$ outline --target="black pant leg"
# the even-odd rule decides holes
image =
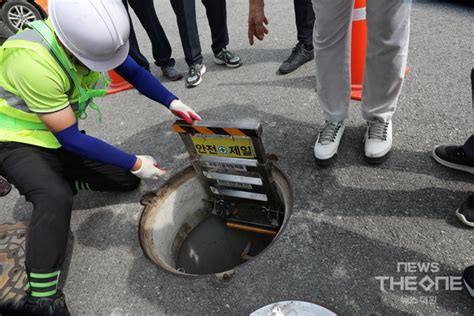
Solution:
[[[313,47],[313,32],[315,21],[315,15],[312,4],[312,0],[294,0],[295,13],[297,32],[298,43],[303,44],[308,49]]]
[[[211,31],[212,39],[212,49],[215,55],[221,50],[226,47],[229,43],[228,30],[227,25],[227,21],[226,0],[201,0],[206,9],[206,13]]]
[[[130,44],[129,54],[134,60],[134,61],[142,67],[148,70],[150,67],[149,63],[145,56],[140,52],[138,43],[134,29],[132,21],[129,14],[130,30],[129,44]],[[128,12],[128,5],[127,0],[122,0],[123,3]]]
[[[64,260],[70,223],[73,195],[72,189],[62,173],[62,166],[56,150],[52,150],[16,143],[0,143],[0,174],[16,187],[23,196],[34,206],[26,240],[26,266],[28,272],[39,273],[50,273],[61,269]]]
[[[470,157],[474,157],[474,133],[465,143],[463,147],[464,152]],[[471,71],[471,86],[472,100],[473,110],[474,108],[474,68],[472,68]]]
[[[140,183],[140,179],[138,178],[129,171],[118,167],[86,159],[63,150],[61,150],[60,159],[65,172],[65,176],[72,185],[76,191],[88,190],[104,192],[127,192],[136,189]]]
[[[177,18],[178,27],[186,61],[188,65],[199,64],[203,63],[203,59],[200,42],[196,17],[195,0],[170,0],[172,6]]]
[[[175,66],[175,60],[171,58],[172,53],[172,49],[165,33],[160,23],[156,13],[153,0],[128,0],[130,6],[132,7],[138,18],[148,35],[152,44],[152,52],[156,64],[161,67]]]

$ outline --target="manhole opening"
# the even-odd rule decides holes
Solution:
[[[274,167],[272,173],[282,201],[284,205],[278,223],[273,222],[266,228],[264,224],[269,212],[261,206],[252,204],[248,202],[227,206],[217,206],[210,201],[196,173],[192,167],[188,167],[168,181],[157,193],[152,202],[145,207],[140,224],[140,238],[143,249],[147,255],[154,263],[168,271],[182,275],[204,275],[222,273],[230,270],[253,259],[267,249],[284,229],[291,213],[292,207],[292,195],[290,185],[284,175],[278,168]],[[230,212],[235,220],[229,222],[221,212]],[[263,225],[247,225],[249,218],[253,222],[258,222]]]

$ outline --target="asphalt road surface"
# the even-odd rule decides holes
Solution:
[[[159,188],[163,181],[145,181],[138,191],[126,194],[83,193],[76,197],[71,225],[72,235],[64,292],[73,315],[244,315],[272,302],[295,299],[323,304],[345,315],[473,315],[474,303],[465,290],[425,292],[420,285],[415,291],[390,290],[387,282],[383,292],[378,277],[386,277],[396,281],[412,275],[419,281],[424,277],[459,276],[466,266],[474,264],[474,233],[457,222],[454,211],[473,189],[472,176],[447,169],[435,163],[430,155],[434,145],[445,143],[462,144],[473,128],[471,95],[469,78],[473,60],[473,9],[458,2],[435,0],[414,0],[409,61],[410,70],[394,121],[394,143],[391,158],[381,166],[373,167],[364,163],[362,141],[365,129],[357,103],[352,105],[337,164],[324,169],[315,165],[312,152],[317,130],[323,120],[315,92],[314,63],[309,63],[294,73],[284,76],[277,75],[276,70],[289,53],[296,40],[292,1],[267,1],[270,35],[263,41],[250,48],[246,38],[247,0],[234,0],[227,3],[231,44],[228,48],[243,58],[244,66],[231,70],[212,64],[210,34],[203,6],[198,1],[199,23],[203,51],[208,69],[201,86],[187,90],[182,82],[164,82],[169,89],[194,108],[206,119],[229,121],[256,118],[263,123],[266,149],[279,156],[281,168],[289,175],[296,194],[293,214],[285,231],[270,249],[238,271],[232,282],[220,288],[207,278],[192,280],[179,278],[164,272],[145,259],[137,238],[138,220],[142,210],[138,200],[144,192]],[[104,121],[99,123],[93,109],[82,127],[92,134],[133,153],[153,155],[173,174],[188,164],[181,139],[169,130],[174,118],[164,108],[131,91],[100,100]],[[172,44],[178,68],[186,70],[173,11],[168,0],[155,1],[158,14]],[[31,206],[14,191],[0,200],[0,216],[2,223],[30,218]],[[405,262],[439,264],[440,272],[398,272]],[[151,60],[151,47],[146,35],[134,17],[142,50]],[[153,72],[161,78],[160,70],[153,68]]]

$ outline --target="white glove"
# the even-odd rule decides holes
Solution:
[[[141,160],[142,163],[141,168],[135,171],[131,171],[131,173],[138,177],[142,179],[153,179],[157,180],[158,179],[166,174],[166,171],[163,170],[158,167],[158,163],[157,162],[153,157],[149,156],[142,156],[140,155],[136,157]]]
[[[172,113],[178,117],[184,120],[186,123],[191,124],[195,121],[197,121],[201,120],[201,118],[195,111],[185,104],[180,100],[173,100],[171,103],[169,108]]]

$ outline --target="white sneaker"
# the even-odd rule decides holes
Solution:
[[[321,129],[314,147],[314,155],[318,164],[323,165],[327,165],[331,163],[336,156],[338,149],[344,130],[344,121],[342,120],[338,122],[332,122],[326,121],[324,125]]]
[[[185,82],[187,87],[190,88],[198,86],[202,81],[202,77],[203,75],[206,71],[206,66],[203,64],[194,64],[189,67],[188,74],[187,74]]]
[[[385,122],[379,119],[375,118],[367,122],[367,128],[365,136],[365,158],[368,163],[375,164],[379,164],[384,162],[389,156],[392,145],[392,124],[391,120]]]

